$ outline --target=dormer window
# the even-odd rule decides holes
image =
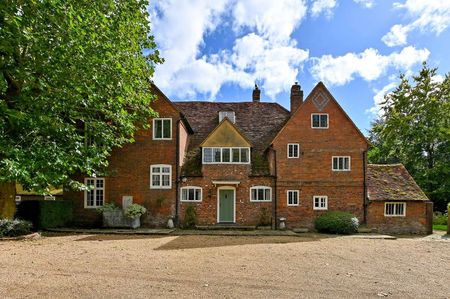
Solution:
[[[233,123],[235,123],[235,112],[233,111],[220,111],[219,114],[219,123],[226,117]]]

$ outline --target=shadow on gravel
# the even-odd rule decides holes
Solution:
[[[185,249],[202,248],[217,247],[232,246],[254,244],[279,244],[294,243],[318,241],[330,236],[322,235],[296,236],[217,236],[195,235],[187,235],[185,236],[181,236],[155,249],[156,250],[172,250]]]

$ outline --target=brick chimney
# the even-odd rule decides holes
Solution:
[[[301,86],[297,83],[299,82],[295,82],[295,84],[291,86],[290,103],[290,109],[291,113],[294,113],[297,109],[303,102],[303,91],[301,90]]]
[[[252,96],[253,102],[260,102],[260,95],[261,91],[258,87],[256,83],[255,86],[255,87],[253,91]]]

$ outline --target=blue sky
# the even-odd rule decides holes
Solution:
[[[384,94],[395,88],[400,73],[412,74],[420,69],[422,61],[426,60],[432,66],[439,67],[438,81],[450,70],[450,0],[401,0],[397,1],[375,0],[216,0],[160,0],[151,2],[149,9],[153,33],[166,63],[156,68],[154,82],[173,100],[240,101],[250,101],[255,81],[261,87],[263,101],[275,101],[289,109],[289,88],[295,81],[299,82],[306,96],[319,81],[323,81],[360,129],[366,134],[372,120],[379,115],[379,106]]]

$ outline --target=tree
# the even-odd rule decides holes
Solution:
[[[97,1],[75,0],[5,0],[0,3],[0,182],[17,181],[27,188],[45,193],[50,185],[66,185],[77,187],[82,186],[71,180],[73,174],[79,172],[94,176],[102,172],[107,166],[107,159],[112,149],[133,141],[133,134],[138,128],[146,126],[148,118],[155,115],[149,104],[154,98],[150,91],[150,82],[155,65],[162,62],[151,34],[147,10],[148,0],[125,1],[107,0]]]
[[[383,104],[383,116],[372,124],[369,138],[374,146],[369,153],[369,161],[373,163],[402,162],[419,184],[434,202],[437,209],[445,210],[446,204],[450,199],[450,74],[447,74],[442,82],[435,80],[437,69],[428,67],[425,62],[423,67],[417,76],[413,76],[411,81],[404,75],[400,76],[400,84],[393,92],[385,96],[385,100]]]

